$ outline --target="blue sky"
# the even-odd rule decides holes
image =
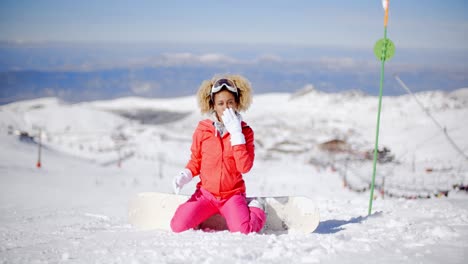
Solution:
[[[82,0],[78,1],[65,0],[59,1],[46,0],[20,1],[0,0],[0,40],[13,41],[120,42],[233,43],[248,44],[279,44],[313,46],[327,46],[353,48],[371,48],[383,34],[383,8],[380,0],[274,1],[183,1],[179,0],[165,1]],[[397,47],[468,51],[467,39],[468,31],[468,5],[466,0],[410,0],[400,1],[390,0],[390,12],[388,35],[395,43]]]

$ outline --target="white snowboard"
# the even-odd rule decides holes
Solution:
[[[263,231],[264,233],[283,231],[287,232],[310,233],[316,229],[319,223],[319,211],[315,204],[311,199],[301,196],[285,196],[281,197],[263,197],[266,202],[266,210],[267,220]],[[153,192],[139,193],[130,203],[129,210],[129,220],[132,225],[139,229],[146,230],[155,229],[171,231],[170,222],[178,206],[189,199],[189,196]],[[212,230],[228,230],[224,218],[218,214],[213,216],[201,224],[199,228],[203,230],[207,229]]]

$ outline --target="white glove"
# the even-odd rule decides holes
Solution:
[[[231,144],[232,146],[236,145],[245,144],[245,137],[242,132],[241,123],[241,121],[232,108],[227,108],[223,113],[222,117],[221,117],[225,127],[228,132],[230,133],[231,137]]]
[[[173,181],[173,185],[174,193],[178,195],[183,186],[190,182],[191,181],[193,177],[191,171],[187,169],[182,170],[177,176],[174,177]]]

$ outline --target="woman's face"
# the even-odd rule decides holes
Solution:
[[[221,118],[223,113],[226,108],[231,108],[237,111],[237,104],[236,99],[234,94],[227,90],[222,90],[215,94],[213,98],[214,102],[214,109],[216,113],[218,120],[222,122]]]

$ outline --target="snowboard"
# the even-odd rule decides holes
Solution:
[[[281,196],[277,197],[258,197],[265,200],[265,211],[267,219],[264,227],[261,233],[275,233],[279,232],[294,233],[312,233],[317,227],[319,223],[319,211],[314,202],[309,198],[302,196]],[[191,196],[154,192],[138,193],[130,202],[129,207],[129,221],[132,225],[141,230],[149,230],[154,229],[171,231],[170,222],[178,206],[188,200]],[[220,214],[216,214],[199,225],[198,229],[205,230],[216,230],[214,231],[228,230],[225,220]],[[249,197],[248,202],[257,197]]]

